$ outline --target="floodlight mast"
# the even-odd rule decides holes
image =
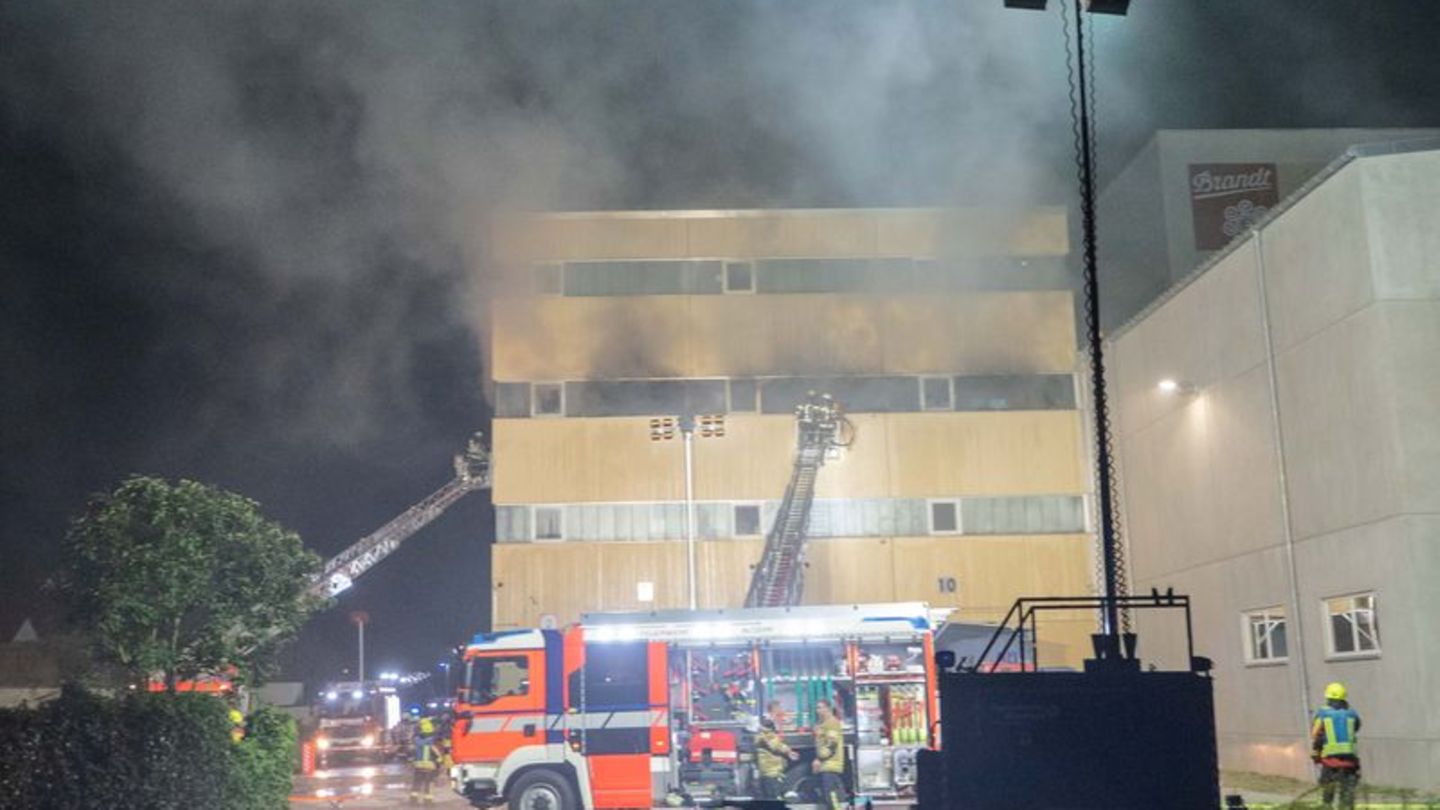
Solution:
[[[1097,232],[1094,178],[1094,133],[1090,113],[1092,89],[1089,80],[1084,21],[1084,12],[1124,15],[1128,12],[1129,0],[1074,0],[1073,16],[1076,65],[1074,73],[1076,96],[1072,96],[1072,113],[1075,117],[1081,217],[1082,260],[1087,345],[1095,438],[1103,587],[1102,632],[1106,642],[1105,657],[1119,656],[1118,643],[1123,624],[1117,600],[1125,591],[1122,553],[1115,513],[1112,451],[1100,321],[1097,269]],[[1047,0],[1004,0],[1006,7],[1045,10]]]

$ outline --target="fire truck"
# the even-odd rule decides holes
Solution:
[[[333,765],[374,764],[385,762],[404,752],[392,734],[400,719],[400,700],[394,687],[366,681],[333,683],[325,685],[312,707],[315,731],[312,739],[316,753],[317,767],[324,769]]]
[[[917,751],[935,745],[936,702],[932,612],[922,603],[590,614],[564,630],[533,629],[479,634],[463,649],[464,679],[457,700],[452,738],[456,787],[477,807],[503,805],[524,810],[677,806],[719,806],[757,796],[753,738],[761,715],[773,703],[780,707],[782,735],[800,757],[786,778],[796,804],[815,799],[816,778],[811,773],[816,704],[826,698],[836,707],[844,729],[848,788],[858,803],[913,805]]]

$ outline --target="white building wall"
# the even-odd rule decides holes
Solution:
[[[1440,129],[1343,129],[1161,130],[1106,186],[1099,198],[1100,243],[1099,250],[1103,296],[1102,317],[1107,330],[1119,326],[1213,254],[1196,247],[1189,182],[1189,165],[1213,163],[1274,164],[1279,198],[1290,196],[1349,147],[1359,144],[1406,141],[1440,135]]]
[[[1331,679],[1346,682],[1366,723],[1362,736],[1367,780],[1427,788],[1440,786],[1440,642],[1440,226],[1440,150],[1358,157],[1301,197],[1112,338],[1110,361],[1117,406],[1117,439],[1135,589],[1174,587],[1195,599],[1197,651],[1214,659],[1222,767],[1307,777],[1306,714]],[[1382,649],[1375,657],[1338,660],[1325,654],[1323,598],[1361,591],[1376,592]],[[1287,609],[1291,655],[1284,664],[1247,665],[1243,654],[1242,613],[1279,604]],[[1193,387],[1187,394],[1165,395],[1156,386],[1166,376]],[[1142,624],[1142,649],[1165,648],[1146,640]]]

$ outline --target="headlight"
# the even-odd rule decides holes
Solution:
[[[361,747],[372,747],[375,743],[375,739],[374,735],[366,735],[361,738]]]
[[[316,737],[316,747],[320,750],[327,750],[330,746],[330,740],[325,737]]]

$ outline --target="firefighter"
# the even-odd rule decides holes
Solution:
[[[1357,751],[1357,737],[1362,723],[1358,713],[1349,707],[1346,687],[1336,681],[1325,688],[1326,705],[1316,711],[1311,729],[1312,760],[1320,766],[1319,780],[1324,804],[1345,810],[1352,810],[1355,805],[1355,794],[1360,774],[1360,762]]]
[[[231,725],[230,732],[230,737],[233,743],[239,744],[246,736],[246,724],[244,715],[237,708],[230,708],[227,715]]]
[[[843,728],[830,699],[821,699],[815,703],[817,722],[814,730],[815,758],[812,764],[812,770],[819,775],[823,806],[831,810],[841,810],[846,804],[846,792],[843,780],[845,761]]]
[[[761,729],[756,739],[756,761],[760,776],[760,785],[761,797],[765,799],[780,799],[784,797],[786,789],[786,773],[788,762],[797,760],[799,755],[785,743],[777,728],[775,721],[769,716],[765,716],[760,719]]]
[[[438,771],[441,753],[436,744],[435,728],[432,720],[428,717],[420,718],[415,735],[412,762],[412,782],[409,797],[411,805],[423,803],[434,804],[433,785]]]

